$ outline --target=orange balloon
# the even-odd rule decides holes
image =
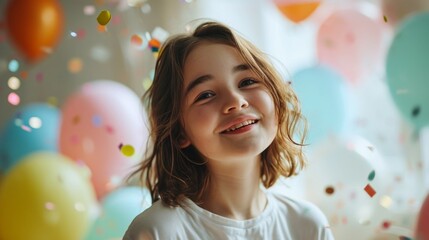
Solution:
[[[301,3],[297,2],[286,4],[281,1],[279,1],[276,5],[278,9],[282,12],[282,14],[292,21],[296,23],[298,23],[304,20],[310,16],[318,7],[320,5],[320,1],[313,1],[303,2]]]
[[[62,34],[64,22],[62,8],[59,2],[55,0],[11,0],[6,8],[6,29],[12,42],[29,61],[34,61],[40,59],[46,55],[57,43]]]

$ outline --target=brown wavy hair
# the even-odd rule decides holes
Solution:
[[[301,114],[300,106],[297,97],[289,84],[284,81],[268,59],[270,59],[251,43],[225,25],[212,21],[203,23],[196,27],[194,31],[186,34],[181,34],[170,37],[161,48],[156,62],[154,79],[152,84],[142,97],[148,113],[151,132],[148,147],[144,159],[131,176],[138,174],[144,185],[150,190],[153,202],[160,199],[169,206],[175,206],[180,205],[181,199],[185,197],[198,201],[206,189],[210,180],[207,166],[203,157],[193,145],[181,149],[180,144],[184,131],[182,126],[183,82],[183,69],[187,56],[201,42],[211,42],[225,44],[237,49],[252,71],[261,78],[273,97],[278,124],[278,130],[274,140],[261,154],[261,167],[260,180],[267,189],[277,181],[280,176],[289,177],[298,173],[304,166],[306,161],[302,149],[307,128],[305,119]],[[299,137],[299,142],[295,141],[293,137]]]

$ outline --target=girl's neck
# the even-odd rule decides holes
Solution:
[[[260,186],[260,164],[258,159],[252,162],[238,165],[233,167],[229,166],[210,166],[210,177],[209,186],[203,196],[201,207],[213,213],[233,219],[241,220],[250,219],[255,217],[262,213],[265,208],[267,201],[266,197]]]

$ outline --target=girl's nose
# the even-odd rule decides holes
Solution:
[[[240,110],[249,106],[248,102],[243,95],[236,92],[230,92],[224,96],[225,100],[225,105],[224,103],[223,111],[224,113],[228,113],[235,110]]]

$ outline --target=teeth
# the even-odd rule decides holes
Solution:
[[[241,127],[252,124],[256,122],[256,120],[247,120],[243,122],[233,126],[233,127],[230,128],[225,131],[226,132],[232,131]]]

